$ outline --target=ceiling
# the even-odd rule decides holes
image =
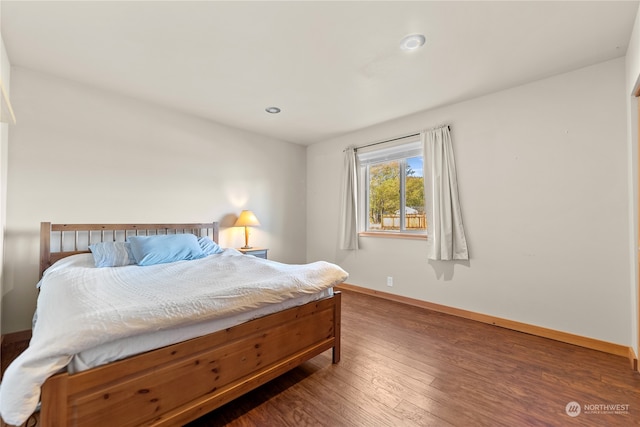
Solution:
[[[464,2],[453,1],[321,2],[115,1],[103,2],[1,1],[1,31],[12,66],[41,71],[155,103],[204,118],[298,144],[310,144],[402,116],[486,94],[625,55],[638,8],[638,1]],[[398,47],[401,39],[412,32],[426,35],[426,44],[416,52],[404,52]],[[280,106],[281,114],[267,114],[265,107]]]

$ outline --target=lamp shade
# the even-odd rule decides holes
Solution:
[[[243,210],[234,225],[235,226],[261,226],[258,220],[253,212],[249,210]]]

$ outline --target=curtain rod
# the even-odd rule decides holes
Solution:
[[[421,134],[419,133],[412,133],[414,134],[410,134],[390,139],[373,143],[368,144],[360,146],[354,147],[355,152],[359,149],[377,145],[391,142],[402,139],[411,137],[418,136]],[[436,129],[447,126],[446,127],[450,130],[450,126],[448,125],[442,125],[444,126],[439,126],[428,130]],[[346,149],[342,151],[346,151]]]

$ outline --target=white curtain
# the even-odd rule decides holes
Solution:
[[[342,203],[340,217],[340,249],[349,250],[358,250],[358,234],[357,185],[358,163],[355,147],[348,147],[345,151],[344,171],[343,176],[343,186]]]
[[[444,126],[439,128],[421,132],[421,137],[424,148],[424,167],[425,205],[427,216],[428,258],[434,260],[468,260],[468,250],[463,225],[458,193],[456,171],[449,127]]]

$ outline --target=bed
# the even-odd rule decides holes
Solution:
[[[174,336],[181,336],[183,328],[197,328],[198,332],[188,331],[187,339],[110,362],[97,362],[98,366],[64,370],[49,377],[41,387],[40,422],[42,426],[176,426],[185,424],[259,386],[327,350],[332,350],[333,364],[340,361],[340,324],[341,294],[331,289],[347,277],[339,274],[339,266],[336,270],[329,288],[313,294],[297,296],[278,305],[267,304],[253,313],[233,313],[221,319],[223,327],[202,333],[209,323],[187,324],[168,330]],[[40,276],[46,271],[49,276],[56,274],[58,266],[65,263],[84,263],[89,256],[88,243],[131,240],[133,236],[188,234],[207,237],[218,242],[219,223],[161,224],[54,224],[41,223]],[[305,266],[273,266],[273,262],[225,250],[218,260],[213,256],[184,263],[203,264],[203,268],[216,268],[203,263],[249,263],[248,271],[272,268],[296,270]],[[297,275],[294,281],[287,289],[297,289],[299,285]],[[182,269],[182,262],[172,264]],[[133,334],[133,341],[141,341]],[[308,277],[316,277],[312,271]]]

